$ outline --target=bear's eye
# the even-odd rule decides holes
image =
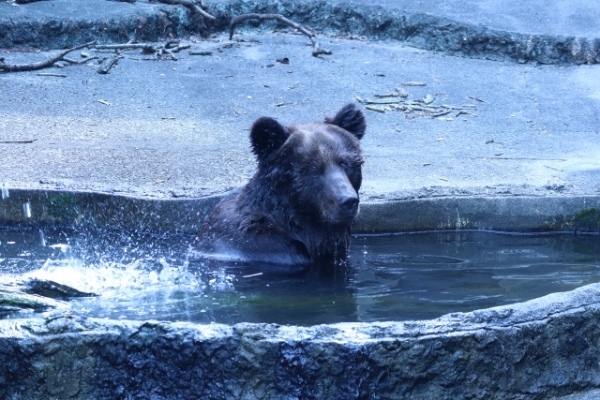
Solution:
[[[363,162],[364,163],[362,159],[351,160],[347,159],[345,160],[339,160],[338,165],[344,169],[346,171],[358,169],[362,166]]]

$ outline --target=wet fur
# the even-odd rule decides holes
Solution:
[[[364,135],[366,127],[363,112],[350,103],[337,113],[335,117],[327,119],[322,123],[314,123],[285,127],[273,119],[264,117],[256,121],[251,131],[251,144],[258,161],[258,170],[246,186],[232,193],[221,202],[207,220],[194,245],[195,249],[204,255],[219,255],[241,260],[270,262],[284,264],[310,264],[322,259],[345,258],[349,240],[350,229],[356,210],[341,209],[336,204],[340,192],[348,192],[347,197],[357,196],[362,180],[362,159],[359,141]]]

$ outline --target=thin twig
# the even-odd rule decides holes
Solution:
[[[3,58],[0,58],[0,72],[17,72],[32,71],[47,68],[53,66],[57,62],[63,60],[63,57],[69,53],[76,50],[92,46],[96,42],[90,42],[85,44],[79,45],[69,49],[63,51],[56,56],[50,58],[46,60],[34,63],[28,64],[9,64],[5,63]]]
[[[331,55],[332,51],[321,49],[316,39],[316,35],[301,25],[290,20],[280,14],[266,14],[248,13],[233,17],[230,23],[230,35],[229,39],[232,40],[236,25],[237,25],[248,20],[258,20],[261,22],[267,20],[274,20],[283,23],[296,29],[305,35],[309,37],[313,45],[312,55],[316,57],[320,55]]]
[[[55,77],[59,77],[66,78],[67,76],[66,74],[50,73],[39,73],[36,75],[40,76]]]
[[[88,56],[84,58],[83,58],[80,60],[74,60],[70,58],[64,56],[62,60],[70,64],[77,65],[79,65],[84,64],[92,60],[98,59],[100,57],[96,56]]]
[[[120,44],[98,45],[94,46],[95,49],[100,50],[116,50],[137,49],[141,49],[147,52],[153,52],[157,51],[155,45],[146,43],[129,43],[125,44]]]
[[[192,10],[193,11],[198,13],[204,17],[212,20],[216,20],[216,18],[202,9],[197,3],[192,0],[158,0],[158,2],[166,4],[175,5],[182,5]]]
[[[0,144],[30,144],[36,141],[38,139],[31,139],[29,140],[4,140],[0,141]]]

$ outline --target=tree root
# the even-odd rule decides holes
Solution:
[[[0,58],[0,72],[17,72],[32,71],[47,68],[53,66],[56,62],[61,61],[70,62],[74,60],[66,59],[65,56],[70,52],[94,45],[95,42],[90,42],[85,44],[79,45],[69,49],[63,51],[56,56],[50,58],[39,62],[27,64],[9,64],[5,63],[4,58]],[[86,59],[86,61],[90,59]]]
[[[316,39],[315,33],[310,31],[301,25],[294,22],[279,14],[266,14],[249,13],[233,17],[230,23],[230,41],[233,37],[236,25],[237,25],[248,20],[258,20],[261,22],[267,20],[275,20],[294,28],[309,37],[313,45],[312,55],[316,57],[320,55],[331,55],[332,51],[321,49]]]

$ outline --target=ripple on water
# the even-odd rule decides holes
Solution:
[[[375,321],[432,318],[451,312],[465,311],[526,300],[554,292],[569,290],[582,285],[600,281],[600,238],[596,236],[546,235],[529,236],[479,232],[428,233],[390,236],[360,236],[354,238],[347,265],[330,268],[323,266],[303,271],[283,270],[267,265],[211,261],[188,261],[186,254],[193,237],[180,235],[169,236],[106,232],[93,229],[79,232],[62,230],[32,231],[0,230],[0,278],[35,278],[52,280],[88,292],[99,293],[99,297],[70,300],[71,313],[102,318],[180,320],[209,323],[268,322],[305,325],[349,321]]]

